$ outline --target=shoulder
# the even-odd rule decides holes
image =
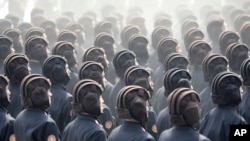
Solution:
[[[205,136],[201,134],[199,134],[199,141],[210,141],[210,139]]]
[[[154,140],[153,136],[146,132],[146,134],[140,138],[140,141],[155,141],[155,138]]]

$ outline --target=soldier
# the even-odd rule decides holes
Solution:
[[[112,32],[115,40],[118,41],[119,41],[120,27],[121,29],[120,24],[122,23],[118,23],[121,21],[119,21],[119,17],[117,15],[113,14],[112,14],[108,16],[103,19],[111,23],[112,25]]]
[[[149,57],[148,48],[147,50],[148,46],[148,41],[146,37],[142,35],[135,34],[130,37],[128,45],[128,49],[134,52],[136,56],[136,60],[137,60],[139,65],[146,67],[148,66],[147,61]]]
[[[155,16],[154,21],[154,26],[155,28],[159,26],[167,28],[172,29],[172,25],[173,25],[171,16],[166,13],[162,13],[157,16]]]
[[[207,82],[208,82],[208,84],[199,94],[201,102],[200,107],[201,105],[201,118],[203,118],[206,114],[208,112],[216,106],[213,102],[211,97],[212,87],[212,82],[215,76],[219,73],[225,71],[227,71],[228,65],[228,61],[224,56],[217,54],[210,54],[212,55],[207,55],[203,60],[202,64],[202,68],[204,76],[204,81]]]
[[[123,50],[116,53],[113,59],[113,62],[116,74],[117,75],[119,79],[117,83],[115,84],[113,89],[109,96],[110,106],[111,111],[113,115],[117,115],[115,113],[115,107],[117,99],[118,92],[125,86],[124,76],[125,72],[129,67],[137,64],[136,58],[134,53],[128,50]]]
[[[240,69],[241,65],[244,60],[249,58],[249,48],[246,44],[236,43],[232,43],[234,44],[229,44],[231,45],[227,48],[226,52],[226,56],[228,60],[229,66],[229,70],[239,75],[240,75]]]
[[[132,25],[129,25],[125,26],[122,30],[120,34],[120,41],[121,39],[120,45],[120,49],[128,49],[128,43],[131,36],[135,34],[140,34],[140,30],[138,26]]]
[[[22,41],[21,35],[19,30],[14,28],[8,28],[10,29],[6,29],[3,33],[3,35],[4,35],[12,39],[13,43],[13,48],[14,48],[16,53],[23,53],[24,48],[23,43],[23,39]]]
[[[174,68],[167,71],[164,76],[164,85],[163,90],[157,92],[157,101],[155,102],[156,106],[155,106],[158,113],[156,124],[158,131],[158,138],[164,130],[171,128],[173,126],[169,121],[169,116],[168,111],[169,113],[169,107],[167,107],[167,103],[166,98],[168,98],[169,94],[174,90],[181,87],[192,88],[191,83],[191,76],[188,71],[183,69],[178,68]]]
[[[71,120],[71,109],[72,95],[66,91],[66,87],[65,86],[69,83],[70,79],[68,65],[66,61],[67,60],[62,57],[57,55],[52,55],[45,60],[43,64],[42,71],[43,69],[43,75],[47,77],[51,82],[51,86],[50,90],[52,94],[51,99],[51,105],[49,110],[51,117],[56,123],[61,133],[63,132],[63,130],[66,126]]]
[[[171,69],[174,68],[178,68],[188,70],[188,63],[189,65],[188,59],[179,53],[170,53],[169,55],[165,57],[163,65],[164,70],[162,71],[166,72]],[[165,90],[163,84],[156,92],[154,96],[153,94],[152,101],[155,112],[156,110],[157,115],[160,111],[159,109],[163,109],[166,105],[166,104],[161,108],[157,107],[160,105],[158,105],[159,103],[155,101],[161,100],[159,101],[161,101],[164,96],[164,94],[163,94]],[[161,77],[158,82],[164,83],[164,77]],[[163,103],[165,103],[164,101]]]
[[[18,115],[14,123],[14,131],[16,136],[16,140],[19,141],[35,141],[33,140],[41,141],[50,140],[54,141],[56,140],[60,140],[60,132],[56,124],[53,119],[50,118],[47,113],[47,110],[50,106],[50,87],[51,85],[49,80],[43,76],[39,74],[30,74],[24,78],[21,84],[21,103],[24,108]]]
[[[27,30],[33,26],[31,23],[26,22],[22,22],[17,25],[17,29],[21,30],[20,31],[21,36],[23,41],[25,41],[25,37]]]
[[[16,28],[20,21],[20,19],[17,15],[11,14],[10,13],[6,15],[5,18],[6,19],[10,20],[14,27],[15,28]]]
[[[189,30],[194,29],[198,29],[198,31],[202,33],[203,34],[199,29],[200,27],[199,26],[198,22],[196,20],[192,19],[186,19],[181,25],[181,36],[183,40],[185,38],[185,34],[186,36],[188,31],[189,33]],[[203,36],[204,38],[204,35]]]
[[[62,141],[73,141],[71,140],[78,141],[106,141],[107,135],[104,129],[98,124],[97,120],[98,116],[100,116],[103,111],[103,102],[101,97],[102,97],[103,90],[102,86],[97,83],[97,82],[90,80],[81,80],[74,85],[73,96],[73,108],[77,115],[75,119],[67,125],[63,132]]]
[[[31,10],[30,15],[30,17],[31,19],[35,17],[37,15],[44,15],[45,13],[44,9],[43,9],[39,7],[35,7]]]
[[[152,74],[152,79],[154,83],[154,91],[156,91],[163,86],[162,76],[164,75],[165,71],[163,66],[165,57],[172,53],[176,53],[179,52],[178,41],[176,39],[172,38],[165,37],[159,42],[157,50],[158,56],[158,61],[159,61],[161,65],[157,67],[157,68]]]
[[[240,115],[244,117],[244,118],[247,122],[249,125],[250,121],[250,115],[249,110],[248,108],[250,103],[249,102],[249,88],[250,84],[249,77],[250,68],[249,67],[250,59],[247,59],[242,63],[241,68],[241,76],[243,80],[243,86],[247,87],[245,88],[247,89],[244,89],[242,97],[242,101],[239,105],[239,111]]]
[[[40,25],[40,27],[44,29],[46,37],[47,37],[49,45],[49,49],[52,50],[52,49],[55,44],[57,40],[58,28],[57,30],[56,23],[54,21],[48,20],[43,21]]]
[[[96,81],[102,85],[104,89],[103,96],[102,96],[104,100],[105,104],[109,105],[110,104],[108,100],[110,94],[113,88],[113,85],[105,79],[104,74],[104,69],[103,65],[99,62],[93,61],[84,61],[79,71],[79,79],[92,79]]]
[[[83,25],[76,23],[72,23],[72,22],[66,25],[66,29],[71,31],[75,33],[77,38],[77,43],[75,45],[77,56],[78,63],[81,62],[82,56],[82,55],[87,47],[85,46],[84,45],[86,39],[85,38],[84,27],[81,26]]]
[[[73,87],[75,83],[76,83],[78,79],[78,74],[77,76],[78,71],[78,67],[76,61],[75,47],[71,43],[64,41],[60,41],[59,43],[58,41],[52,51],[52,55],[59,55],[63,57],[67,60],[67,63],[69,67],[70,73],[70,80],[66,87],[67,92],[72,93]]]
[[[40,36],[36,36],[36,35],[34,36],[30,36],[32,37],[28,38],[25,44],[25,53],[29,59],[29,64],[31,68],[31,73],[35,73],[42,74],[42,65],[44,60],[49,56],[48,41],[44,38]]]
[[[171,123],[175,126],[161,133],[161,134],[158,141],[172,140],[179,141],[193,140],[204,141],[210,141],[208,138],[201,134],[200,135],[196,127],[199,122],[200,118],[200,109],[199,105],[200,101],[198,94],[196,92],[189,88],[178,88],[171,92],[167,99],[168,106],[169,108],[169,119]]]
[[[192,28],[188,30],[184,36],[184,42],[187,53],[191,47],[192,43],[198,40],[201,40],[201,42],[204,38],[204,34],[200,29]]]
[[[189,52],[189,56],[190,68],[189,66],[191,77],[192,75],[192,83],[193,89],[197,92],[199,92],[204,89],[207,85],[205,82],[203,77],[202,64],[203,59],[208,55],[211,54],[211,47],[207,42],[200,40],[198,40],[194,42],[190,45]]]
[[[230,72],[222,72],[218,74],[217,74],[213,80],[212,85],[212,97],[213,103],[217,105],[217,106],[207,113],[207,114],[202,120],[200,124],[200,133],[204,135],[210,139],[214,141],[229,141],[229,131],[230,133],[229,125],[238,125],[247,124],[244,118],[237,113],[237,108],[236,108],[241,101],[240,86],[241,88],[242,83],[241,79],[237,76],[237,74]]]
[[[140,86],[144,88],[149,91],[150,95],[150,98],[148,104],[149,109],[148,112],[148,120],[145,124],[145,130],[155,138],[156,141],[157,139],[157,129],[155,124],[156,122],[156,115],[154,110],[152,106],[150,101],[154,93],[153,90],[153,82],[152,82],[149,70],[141,66],[134,65],[134,66],[129,67],[126,71],[124,77],[126,85],[126,86],[133,85]]]
[[[10,54],[14,52],[13,45],[13,44],[12,40],[8,37],[4,36],[0,36],[0,73],[2,73],[3,75],[4,71],[4,61],[6,57]]]
[[[80,64],[81,62],[82,61],[78,60],[80,55],[84,53],[83,51],[81,52],[77,52],[78,50],[75,50],[78,48],[79,49],[78,38],[76,33],[72,31],[68,30],[63,30],[61,31],[60,31],[57,38],[57,42],[63,41],[69,42],[69,43],[73,45],[74,49],[74,56],[76,57],[73,57],[77,60],[76,61],[75,63],[77,64],[69,64],[69,66],[72,70],[73,71],[76,73],[78,73],[78,68],[77,63]],[[56,46],[57,43],[54,45]],[[78,55],[79,53],[79,57]],[[71,66],[72,65],[74,66]]]
[[[220,46],[219,47],[220,51],[218,52],[218,50],[219,49],[214,49],[213,47],[213,50],[217,50],[217,51],[215,51],[225,56],[227,48],[231,45],[229,44],[235,43],[239,43],[239,38],[240,38],[238,34],[235,32],[226,30],[222,32],[219,37],[219,42]]]
[[[64,30],[67,24],[71,22],[71,19],[68,17],[64,15],[62,15],[55,20],[57,26],[59,30],[60,31]]]
[[[103,21],[98,22],[95,26],[94,31],[94,36],[95,36],[100,33],[103,32],[108,33],[113,35],[112,30],[112,24],[108,21],[103,20]]]
[[[234,24],[234,28],[236,32],[240,32],[241,27],[246,23],[250,22],[250,16],[249,15],[244,13],[245,14],[240,14],[235,17]]]
[[[104,76],[104,69],[102,65],[100,63],[92,61],[87,61],[83,63],[82,66],[79,71],[79,78],[80,80],[85,79],[89,79],[93,80],[97,82],[103,87],[103,91],[102,96],[105,104],[103,104],[103,112],[98,118],[98,119],[107,133],[107,134],[111,134],[110,133],[114,127],[114,125],[112,115],[110,110],[108,106],[106,105],[110,105],[109,100],[108,102],[108,97],[111,92],[113,88],[113,85],[106,80]]]
[[[140,29],[142,35],[147,36],[148,32],[148,31],[145,24],[145,18],[141,16],[136,15],[132,15],[130,16],[129,16],[127,20],[128,20],[127,23],[127,24],[134,25],[138,26]]]
[[[155,27],[151,35],[151,47],[149,51],[150,52],[151,52],[149,56],[149,60],[148,58],[147,63],[148,63],[150,68],[153,70],[155,70],[159,65],[160,67],[160,62],[158,60],[158,53],[157,51],[158,45],[162,38],[166,37],[170,37],[171,36],[171,32],[170,29],[166,28],[162,26],[157,26],[159,27]]]
[[[249,35],[250,31],[250,23],[246,23],[241,27],[240,36],[240,37],[242,41],[242,43],[247,44],[245,45],[250,46],[250,42],[249,37],[250,33]]]
[[[94,33],[95,19],[93,19],[93,17],[85,15],[86,16],[82,16],[78,19],[77,23],[81,25],[82,25],[83,29],[84,27],[85,38],[85,42],[84,46],[87,47],[89,47],[93,45],[94,37],[95,39]]]
[[[149,133],[145,131],[145,123],[146,123],[148,119],[147,112],[147,103],[150,97],[150,96],[149,92],[145,89],[139,86],[133,85],[129,85],[131,86],[126,86],[120,90],[118,95],[117,102],[117,111],[119,118],[120,118],[124,119],[124,122],[119,126],[114,129],[111,133],[108,138],[108,141],[118,141],[116,140],[123,141],[153,141],[155,140]]]
[[[212,43],[212,45],[214,48],[218,48],[219,50],[219,38],[220,34],[224,31],[226,27],[224,21],[221,16],[215,15],[217,16],[211,16],[208,20],[206,29],[208,36]]]
[[[14,124],[14,118],[7,114],[7,110],[6,109],[7,107],[10,103],[10,99],[9,97],[10,93],[8,89],[8,84],[9,82],[7,78],[2,75],[0,75],[0,109],[0,125],[1,123],[0,132],[0,140],[3,141],[11,141],[15,140],[14,129],[13,130]]]
[[[114,37],[110,34],[102,32],[100,33],[95,37],[94,46],[97,47],[103,48],[105,52],[107,58],[108,64],[108,69],[105,76],[106,76],[107,79],[110,83],[115,84],[116,76],[117,78],[115,71],[112,60],[114,56],[116,47]]]
[[[44,29],[39,27],[35,27],[37,26],[33,27],[32,27],[28,29],[27,30],[25,34],[25,40],[23,41],[27,42],[28,39],[32,36],[39,36],[45,38],[46,38]]]
[[[45,20],[45,16],[44,18],[45,14],[45,10],[39,7],[35,7],[31,10],[30,15],[31,23],[36,26],[39,26],[42,21]]]
[[[7,56],[4,62],[4,71],[5,76],[7,76],[10,82],[9,87],[10,93],[11,91],[10,100],[11,100],[10,104],[7,109],[8,109],[8,111],[11,115],[12,117],[16,118],[16,117],[21,110],[23,109],[21,105],[20,92],[20,84],[24,77],[30,74],[29,62],[27,56],[23,54],[14,54],[14,53]]]
[[[57,41],[65,41],[69,42],[74,45],[78,45],[77,37],[76,33],[72,32],[74,31],[67,30],[63,30],[59,32],[57,39]]]
[[[73,11],[68,10],[66,12],[65,10],[62,14],[62,15],[67,17],[72,21],[70,22],[75,22],[75,13],[71,12]]]
[[[13,28],[13,25],[11,21],[7,19],[0,19],[0,35],[2,35],[3,31],[9,28]]]
[[[102,64],[104,70],[105,78],[107,74],[109,67],[108,69],[109,63],[106,57],[106,55],[104,49],[97,47],[91,47],[89,48],[85,51],[83,55],[82,60],[83,63],[87,61],[94,61]]]

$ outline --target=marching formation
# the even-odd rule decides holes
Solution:
[[[0,135],[0,141],[112,141],[225,141],[229,141],[230,125],[245,125],[250,123],[250,59],[249,55],[250,39],[250,3],[246,1],[241,6],[234,3],[223,4],[220,10],[206,3],[201,7],[199,13],[186,5],[178,5],[173,14],[169,14],[165,9],[154,14],[153,21],[153,27],[148,27],[143,9],[139,7],[133,7],[125,14],[116,11],[116,6],[107,5],[102,8],[107,11],[100,17],[93,11],[85,12],[79,18],[74,18],[74,12],[67,11],[55,19],[47,18],[45,10],[39,7],[34,7],[30,14],[31,22],[26,22],[16,15],[9,13],[0,21]]]

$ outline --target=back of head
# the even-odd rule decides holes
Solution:
[[[167,101],[169,109],[170,121],[173,125],[180,126],[186,125],[190,126],[194,128],[196,127],[199,121],[200,117],[200,109],[199,105],[200,101],[198,94],[193,90],[189,88],[177,88],[179,89],[175,89],[168,97]]]

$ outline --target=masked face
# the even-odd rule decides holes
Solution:
[[[136,95],[131,101],[129,107],[130,113],[133,118],[143,123],[146,123],[144,122],[148,121],[147,106],[147,101],[142,97],[144,96]]]
[[[50,107],[51,99],[50,101],[50,96],[51,94],[49,89],[44,86],[45,85],[43,81],[39,81],[41,82],[33,82],[33,85],[32,83],[28,85],[28,89],[27,91],[31,92],[30,95],[31,100],[34,107],[38,107],[44,109],[46,109]]]
[[[231,57],[232,59],[231,58],[232,62],[230,63],[231,65],[229,66],[233,69],[240,69],[240,67],[243,61],[248,58],[248,50],[246,48],[242,47],[238,47],[238,48],[234,50]]]
[[[30,74],[30,68],[29,68],[27,60],[26,60],[22,58],[17,58],[19,59],[16,59],[10,62],[8,66],[9,66],[9,69],[7,70],[11,71],[8,73],[12,75],[8,76],[9,77],[11,82],[14,83],[21,83],[21,82],[25,76],[28,76],[26,75]]]

